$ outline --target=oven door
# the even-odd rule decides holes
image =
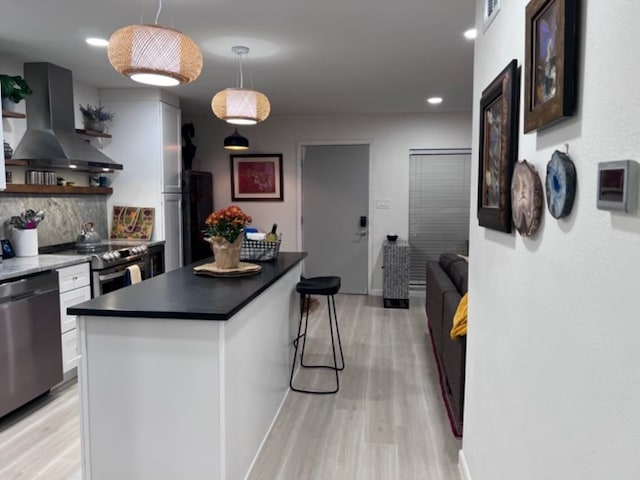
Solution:
[[[140,268],[142,281],[148,278],[148,261],[141,260],[130,264],[126,264],[103,270],[97,270],[92,273],[93,281],[93,293],[95,297],[123,288],[130,285],[130,281],[127,274],[127,268],[135,264]]]

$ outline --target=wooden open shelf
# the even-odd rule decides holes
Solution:
[[[6,159],[5,157],[5,165],[8,166],[27,166],[28,164],[29,163],[25,160],[20,160]]]
[[[110,187],[86,187],[45,185],[23,184],[7,184],[5,191],[0,193],[21,193],[44,194],[90,194],[107,195],[112,193],[113,189]]]
[[[104,138],[112,138],[112,135],[95,131],[91,130],[79,129],[75,129],[76,133],[88,136]]]
[[[5,110],[3,108],[2,113],[2,117],[13,118],[22,118],[22,119],[26,118],[26,115],[18,112]]]

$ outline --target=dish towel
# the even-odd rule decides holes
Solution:
[[[142,281],[141,271],[139,266],[137,265],[132,265],[126,268],[130,280],[130,284],[134,284],[138,283]]]

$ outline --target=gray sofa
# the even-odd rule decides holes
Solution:
[[[467,291],[468,269],[468,263],[464,258],[452,253],[443,253],[438,261],[429,261],[426,265],[426,306],[427,324],[432,342],[434,355],[437,363],[443,397],[453,432],[457,437],[462,435],[464,400],[465,366],[466,352],[466,335],[451,341],[450,332],[452,327],[454,314],[462,297]]]

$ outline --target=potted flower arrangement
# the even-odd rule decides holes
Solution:
[[[233,269],[238,267],[240,260],[240,253],[244,236],[243,233],[246,225],[252,222],[252,218],[235,205],[231,205],[225,209],[220,209],[210,214],[206,219],[204,233],[205,238],[211,245],[217,267],[223,269]]]
[[[4,110],[13,111],[15,108],[15,104],[32,94],[32,90],[25,80],[20,75],[12,76],[4,74],[0,74],[0,83],[2,103],[2,107]]]
[[[104,110],[104,106],[98,106],[87,104],[86,106],[80,105],[80,110],[83,116],[83,123],[86,130],[90,130],[102,133],[106,132],[106,124],[105,122],[113,120],[115,114],[111,112]]]

